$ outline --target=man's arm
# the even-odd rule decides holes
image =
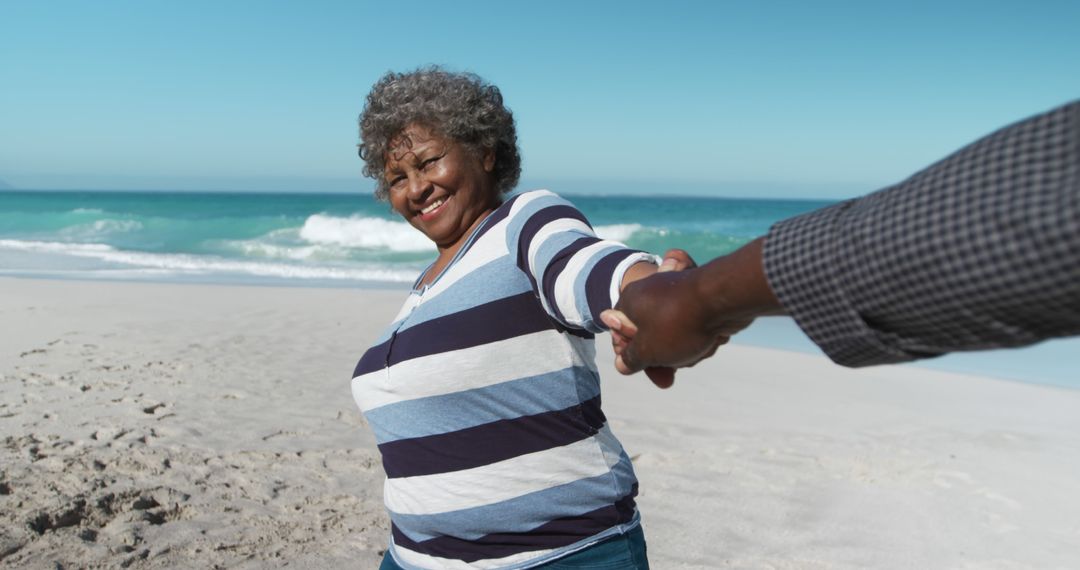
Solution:
[[[682,365],[691,364],[757,316],[785,311],[836,363],[855,366],[905,361],[955,351],[1026,345],[1047,338],[1080,333],[1080,102],[1074,102],[993,133],[891,188],[775,224],[766,237],[680,278],[669,274],[647,278],[625,289],[619,307],[633,323],[621,323],[620,365],[624,372],[655,364]],[[603,318],[614,328],[614,313]],[[668,300],[649,298],[656,295],[674,296]]]

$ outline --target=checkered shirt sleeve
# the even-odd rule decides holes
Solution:
[[[1080,100],[1012,125],[983,138],[896,185],[862,197],[774,224],[765,239],[764,262],[766,277],[781,302],[805,333],[835,362],[851,367],[906,361],[955,351],[1020,346],[1049,338],[1080,333]]]

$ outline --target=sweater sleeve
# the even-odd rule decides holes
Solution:
[[[895,186],[776,224],[769,230],[764,247],[764,265],[769,285],[803,331],[837,363],[852,366],[899,362],[957,351],[1026,345],[1049,338],[1080,333],[1080,100],[1012,125],[979,140]]]
[[[638,262],[660,263],[657,256],[628,248],[619,242],[599,238],[583,215],[569,202],[550,192],[541,190],[525,193],[516,198],[507,233],[508,249],[516,258],[517,267],[525,273],[546,312],[565,327],[596,333],[605,331],[606,327],[599,318],[600,312],[614,306],[618,301],[621,282],[627,269]]]

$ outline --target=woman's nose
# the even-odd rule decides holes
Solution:
[[[408,187],[407,189],[408,197],[412,200],[418,201],[423,199],[430,190],[430,184],[424,176],[418,172],[414,172],[408,176]]]

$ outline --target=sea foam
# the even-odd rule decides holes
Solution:
[[[82,244],[12,240],[0,240],[0,248],[22,251],[58,254],[97,259],[104,262],[175,274],[210,274],[219,273],[281,278],[368,281],[407,283],[415,279],[420,270],[374,264],[358,267],[313,266],[226,259],[212,256],[183,254],[163,254],[120,250],[104,244]]]
[[[310,243],[339,245],[347,247],[381,249],[402,252],[430,251],[434,249],[431,241],[420,232],[405,222],[371,217],[339,217],[322,214],[316,214],[308,217],[300,231],[300,237]],[[612,224],[594,228],[599,237],[617,241],[624,241],[643,228],[640,224]]]
[[[398,252],[434,251],[434,246],[428,238],[405,222],[372,217],[339,217],[322,214],[316,214],[308,217],[300,231],[300,237],[309,243],[371,249],[386,249]]]
[[[596,226],[594,230],[598,237],[609,240],[625,242],[635,233],[644,229],[640,224],[613,224],[615,225]]]
[[[59,231],[58,235],[65,239],[69,239],[84,242],[92,242],[99,239],[105,239],[112,235],[136,232],[143,228],[142,222],[130,220],[106,218],[87,223],[67,227]]]

